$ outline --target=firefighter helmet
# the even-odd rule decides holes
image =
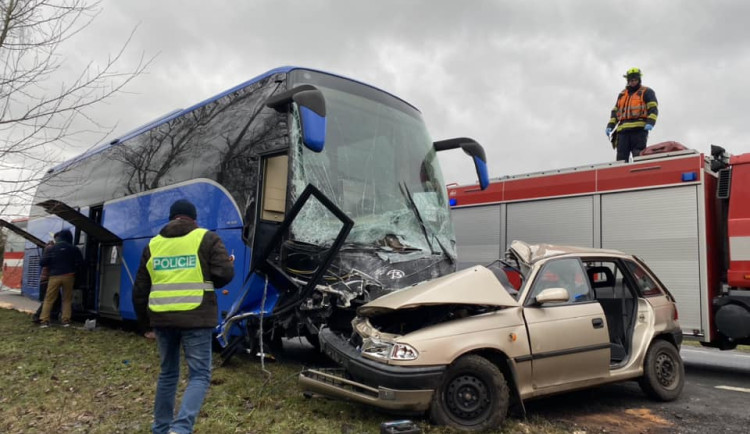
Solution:
[[[637,78],[641,78],[643,72],[639,69],[641,68],[633,67],[629,69],[628,69],[626,73],[623,77],[628,78],[634,77]]]

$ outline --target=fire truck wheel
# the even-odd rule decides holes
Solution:
[[[644,365],[644,373],[639,382],[641,388],[647,395],[656,400],[663,401],[671,401],[676,399],[680,394],[684,386],[684,366],[679,352],[675,346],[667,341],[658,339],[653,341],[646,355]]]
[[[444,374],[442,382],[433,396],[430,408],[430,416],[435,423],[450,426],[457,429],[467,431],[479,431],[499,427],[504,421],[508,412],[509,400],[509,391],[502,373],[496,366],[483,357],[472,355],[468,355],[460,358],[450,366]]]

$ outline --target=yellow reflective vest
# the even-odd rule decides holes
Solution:
[[[152,284],[149,296],[149,310],[153,312],[176,312],[193,310],[200,306],[203,300],[204,292],[214,290],[213,283],[204,281],[203,272],[200,263],[198,253],[201,242],[207,231],[206,229],[196,228],[184,236],[168,238],[158,235],[151,240],[149,244],[150,256],[147,265]]]

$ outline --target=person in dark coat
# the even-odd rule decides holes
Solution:
[[[39,301],[41,302],[37,310],[32,317],[33,322],[40,323],[41,321],[40,317],[42,312],[44,299],[45,299],[48,285],[49,275],[49,271],[48,267],[42,267],[40,272],[39,289]],[[56,302],[55,302],[51,311],[51,318],[58,318],[60,314],[61,298],[58,298]],[[44,248],[43,255],[54,245],[54,240],[50,240]]]
[[[159,349],[161,370],[158,380],[154,406],[153,433],[191,433],[197,416],[210,384],[213,331],[218,324],[218,308],[215,290],[228,284],[234,276],[233,263],[220,237],[215,233],[198,227],[196,207],[185,199],[173,203],[170,209],[169,221],[144,249],[134,285],[133,302],[138,321],[142,328],[153,327]],[[177,416],[174,412],[180,365],[180,346],[184,352],[189,371],[189,379]]]
[[[64,229],[54,235],[55,244],[45,252],[39,266],[48,268],[49,280],[40,318],[40,327],[48,327],[52,308],[58,297],[62,288],[62,313],[61,322],[64,327],[69,326],[72,315],[72,302],[75,273],[83,263],[83,259],[79,249],[72,244],[73,238],[70,230]]]

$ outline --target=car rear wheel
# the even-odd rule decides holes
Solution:
[[[639,382],[642,390],[653,399],[664,401],[671,401],[676,399],[680,394],[684,386],[684,366],[678,350],[673,344],[663,340],[656,340],[651,345],[646,355],[644,365],[644,373]]]
[[[430,416],[435,423],[446,425],[465,431],[476,431],[499,427],[503,422],[507,414],[509,402],[509,391],[503,374],[496,366],[483,357],[472,355],[468,355],[460,358],[446,370],[442,382],[433,396],[430,408]]]

